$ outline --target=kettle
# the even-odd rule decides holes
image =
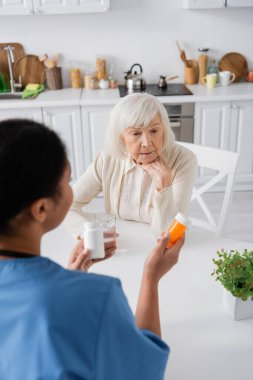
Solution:
[[[124,77],[125,81],[125,87],[129,90],[141,90],[145,89],[146,85],[146,82],[142,74],[143,70],[141,65],[137,63],[135,64],[133,64],[130,69],[126,73],[125,71],[126,76]],[[132,71],[135,66],[139,66],[140,71],[138,74],[136,70],[133,72]]]

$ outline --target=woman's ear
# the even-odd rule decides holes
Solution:
[[[122,133],[120,135],[120,142],[125,148],[126,143],[125,145],[125,139]]]
[[[46,220],[48,215],[48,211],[50,210],[50,200],[47,198],[41,198],[32,203],[32,204],[30,207],[30,212],[33,218],[38,222],[42,223]]]
[[[122,134],[121,133],[119,141],[121,145],[120,148],[122,156],[127,156],[129,152],[128,151],[126,144],[124,135]]]

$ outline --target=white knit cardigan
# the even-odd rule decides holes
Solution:
[[[85,219],[85,206],[95,197],[103,191],[105,210],[113,213],[119,218],[119,205],[121,190],[121,186],[125,165],[130,158],[122,159],[118,159],[109,155],[102,151],[95,160],[75,184],[73,188],[74,196],[73,202],[64,222],[66,226],[73,235],[78,238],[82,232]],[[146,208],[150,215],[150,222],[152,230],[156,237],[160,236],[161,232],[166,230],[177,213],[180,212],[187,217],[193,186],[197,171],[197,163],[196,156],[189,150],[173,142],[169,156],[165,161],[172,170],[172,185],[159,192],[155,191],[147,200]]]

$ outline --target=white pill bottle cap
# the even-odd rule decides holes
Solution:
[[[87,221],[85,222],[84,223],[84,229],[95,229],[99,226],[98,225],[96,221]]]
[[[174,219],[186,227],[188,227],[190,225],[190,221],[189,218],[185,217],[183,214],[179,213],[177,213]]]

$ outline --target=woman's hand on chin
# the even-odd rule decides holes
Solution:
[[[156,191],[160,191],[165,188],[171,186],[172,182],[172,170],[166,166],[165,162],[164,161],[161,157],[157,157],[157,159],[151,163],[145,164],[142,165],[143,169],[152,177],[155,179],[156,183]]]

